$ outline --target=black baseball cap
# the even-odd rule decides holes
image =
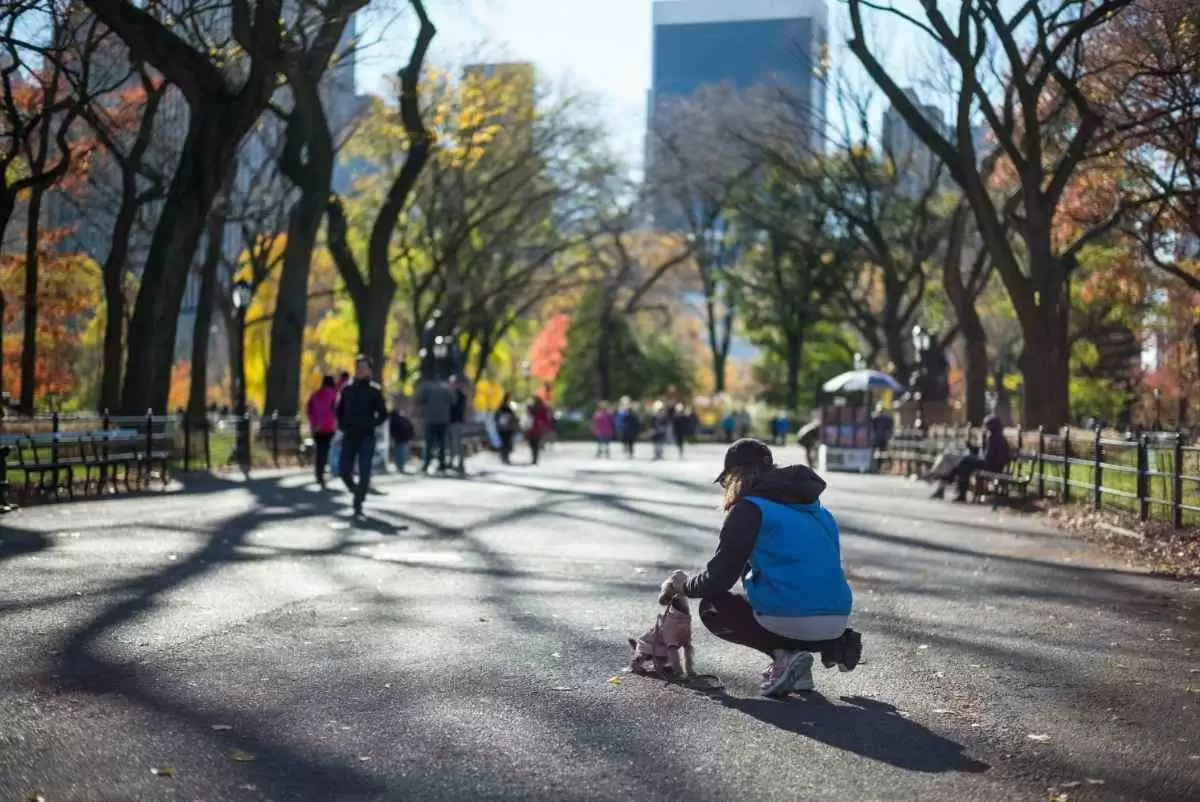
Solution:
[[[724,468],[713,484],[721,484],[732,470],[736,468],[759,465],[766,467],[773,467],[773,456],[769,447],[760,440],[753,438],[745,438],[735,441],[728,449],[724,458]]]

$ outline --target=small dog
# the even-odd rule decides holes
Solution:
[[[661,584],[658,604],[665,608],[657,617],[654,626],[640,637],[627,639],[633,652],[630,667],[631,672],[646,675],[656,675],[667,679],[676,680],[694,676],[694,655],[690,609],[687,598],[680,594],[677,588],[687,581],[687,575],[682,571],[677,571]]]

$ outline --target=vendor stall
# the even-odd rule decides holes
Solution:
[[[821,442],[818,459],[818,471],[850,471],[864,473],[872,471],[874,462],[873,431],[871,415],[872,391],[904,392],[904,387],[890,375],[878,371],[861,369],[844,373],[827,382],[823,387],[824,392],[832,396],[832,402],[822,405],[821,428]]]

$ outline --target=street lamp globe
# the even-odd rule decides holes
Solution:
[[[434,357],[439,360],[444,359],[448,353],[448,347],[446,343],[446,339],[440,335],[434,339],[433,351]]]
[[[246,309],[249,306],[252,299],[252,288],[250,284],[243,280],[239,280],[233,285],[232,292],[232,302],[235,309],[239,311]]]

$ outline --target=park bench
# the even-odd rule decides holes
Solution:
[[[10,450],[11,467],[22,473],[23,479],[23,494],[28,498],[35,486],[40,495],[56,494],[64,488],[72,498],[76,469],[85,469],[89,461],[89,442],[87,434],[74,432],[53,433],[5,436],[4,443]],[[65,484],[59,481],[65,477]]]
[[[111,429],[92,432],[91,439],[93,462],[87,471],[85,477],[84,489],[85,495],[90,488],[92,466],[96,469],[96,487],[97,493],[111,484],[112,492],[118,492],[119,471],[124,470],[123,480],[126,490],[131,492],[134,472],[139,470],[141,451],[146,445],[146,438],[136,430],[128,429]]]
[[[1010,506],[1016,503],[1024,504],[1028,498],[1028,491],[1033,475],[1033,463],[1018,456],[1011,462],[1005,471],[997,472],[979,470],[972,477],[972,483],[974,500],[978,502],[986,496],[992,499],[994,508],[1002,501]]]

